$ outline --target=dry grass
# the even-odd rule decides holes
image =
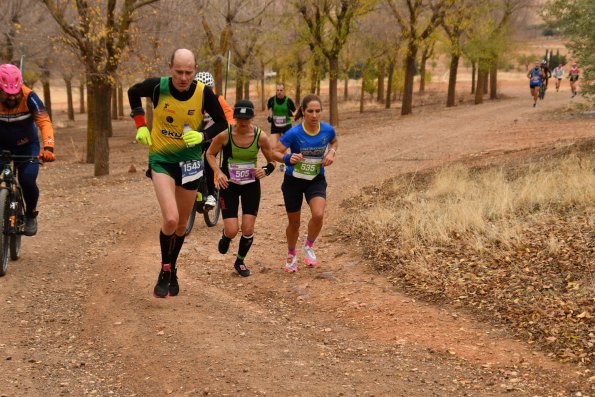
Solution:
[[[592,331],[595,327],[595,239],[595,140],[588,141],[562,153],[554,152],[507,166],[492,166],[477,168],[455,165],[429,173],[405,175],[385,183],[382,188],[366,192],[368,207],[362,210],[358,199],[345,203],[351,215],[345,220],[342,230],[351,243],[355,239],[363,254],[378,270],[385,271],[395,284],[415,295],[434,301],[445,301],[463,305],[482,317],[505,324],[532,343],[536,342],[563,360],[579,362],[591,366],[595,361],[595,336]]]
[[[422,244],[430,245],[446,243],[454,236],[464,234],[479,241],[496,241],[506,244],[515,243],[519,227],[527,216],[537,217],[555,212],[562,208],[574,207],[590,212],[595,202],[595,164],[593,158],[583,157],[574,154],[563,158],[529,165],[523,175],[511,180],[505,169],[495,167],[473,173],[469,168],[459,165],[440,170],[432,177],[427,189],[410,191],[402,195],[403,185],[394,181],[387,190],[386,197],[394,197],[365,210],[354,218],[354,222],[363,224],[370,223],[381,233],[398,229],[402,244],[406,246]]]

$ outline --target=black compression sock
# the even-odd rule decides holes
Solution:
[[[175,268],[176,262],[185,239],[185,235],[179,236],[175,234],[174,235],[174,241],[173,248],[171,256],[171,260],[172,268]]]
[[[170,264],[172,260],[172,255],[175,242],[175,233],[171,235],[165,235],[161,230],[159,238],[161,250],[162,262],[164,264]]]
[[[243,235],[242,235],[240,239],[237,256],[237,258],[243,260],[247,254],[252,244],[254,239],[253,235],[247,237]]]

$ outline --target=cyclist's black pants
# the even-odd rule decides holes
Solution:
[[[36,161],[24,161],[26,162],[15,161],[15,164],[18,168],[18,180],[22,189],[26,212],[30,214],[36,209],[39,197],[39,190],[36,181],[39,171],[39,163]],[[11,150],[12,154],[19,155],[26,155],[37,156],[40,151],[40,146],[39,142],[34,142],[17,148],[5,147],[0,147],[0,150],[6,149]],[[0,167],[4,164],[0,163]]]
[[[210,146],[211,141],[207,141],[203,146],[203,152],[205,160],[204,163],[204,175],[206,179],[207,185],[208,195],[213,195],[214,191],[214,171],[206,159],[206,152]]]

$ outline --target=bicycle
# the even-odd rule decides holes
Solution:
[[[39,161],[36,156],[26,155],[13,155],[9,150],[3,150],[0,155],[0,160],[3,165],[0,177],[0,212],[3,216],[0,218],[2,233],[0,237],[0,277],[6,274],[8,266],[8,258],[10,252],[10,260],[19,260],[21,247],[21,237],[24,232],[25,222],[25,210],[23,194],[17,178],[18,170],[18,166],[14,165],[15,160],[20,160],[23,162],[28,162]]]
[[[546,85],[542,83],[539,89],[539,97],[542,101],[544,99],[545,95],[545,93],[547,89]]]
[[[204,174],[204,152],[200,163],[201,167],[200,173],[202,174],[199,179],[199,188],[198,186],[196,201],[189,217],[185,232],[185,236],[189,235],[193,228],[197,213],[202,214],[206,225],[212,227],[216,226],[220,215],[219,189],[215,186],[213,196],[215,197],[216,203],[214,207],[206,206],[205,202],[208,195],[208,188],[206,178]]]

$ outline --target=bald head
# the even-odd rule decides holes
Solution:
[[[196,73],[196,59],[193,53],[187,49],[176,49],[172,54],[169,67],[173,85],[179,92],[185,91],[189,89]]]
[[[194,64],[196,64],[196,60],[194,55],[193,52],[187,49],[183,48],[179,48],[174,50],[171,56],[169,65],[172,66],[176,60],[185,61],[190,61]]]

